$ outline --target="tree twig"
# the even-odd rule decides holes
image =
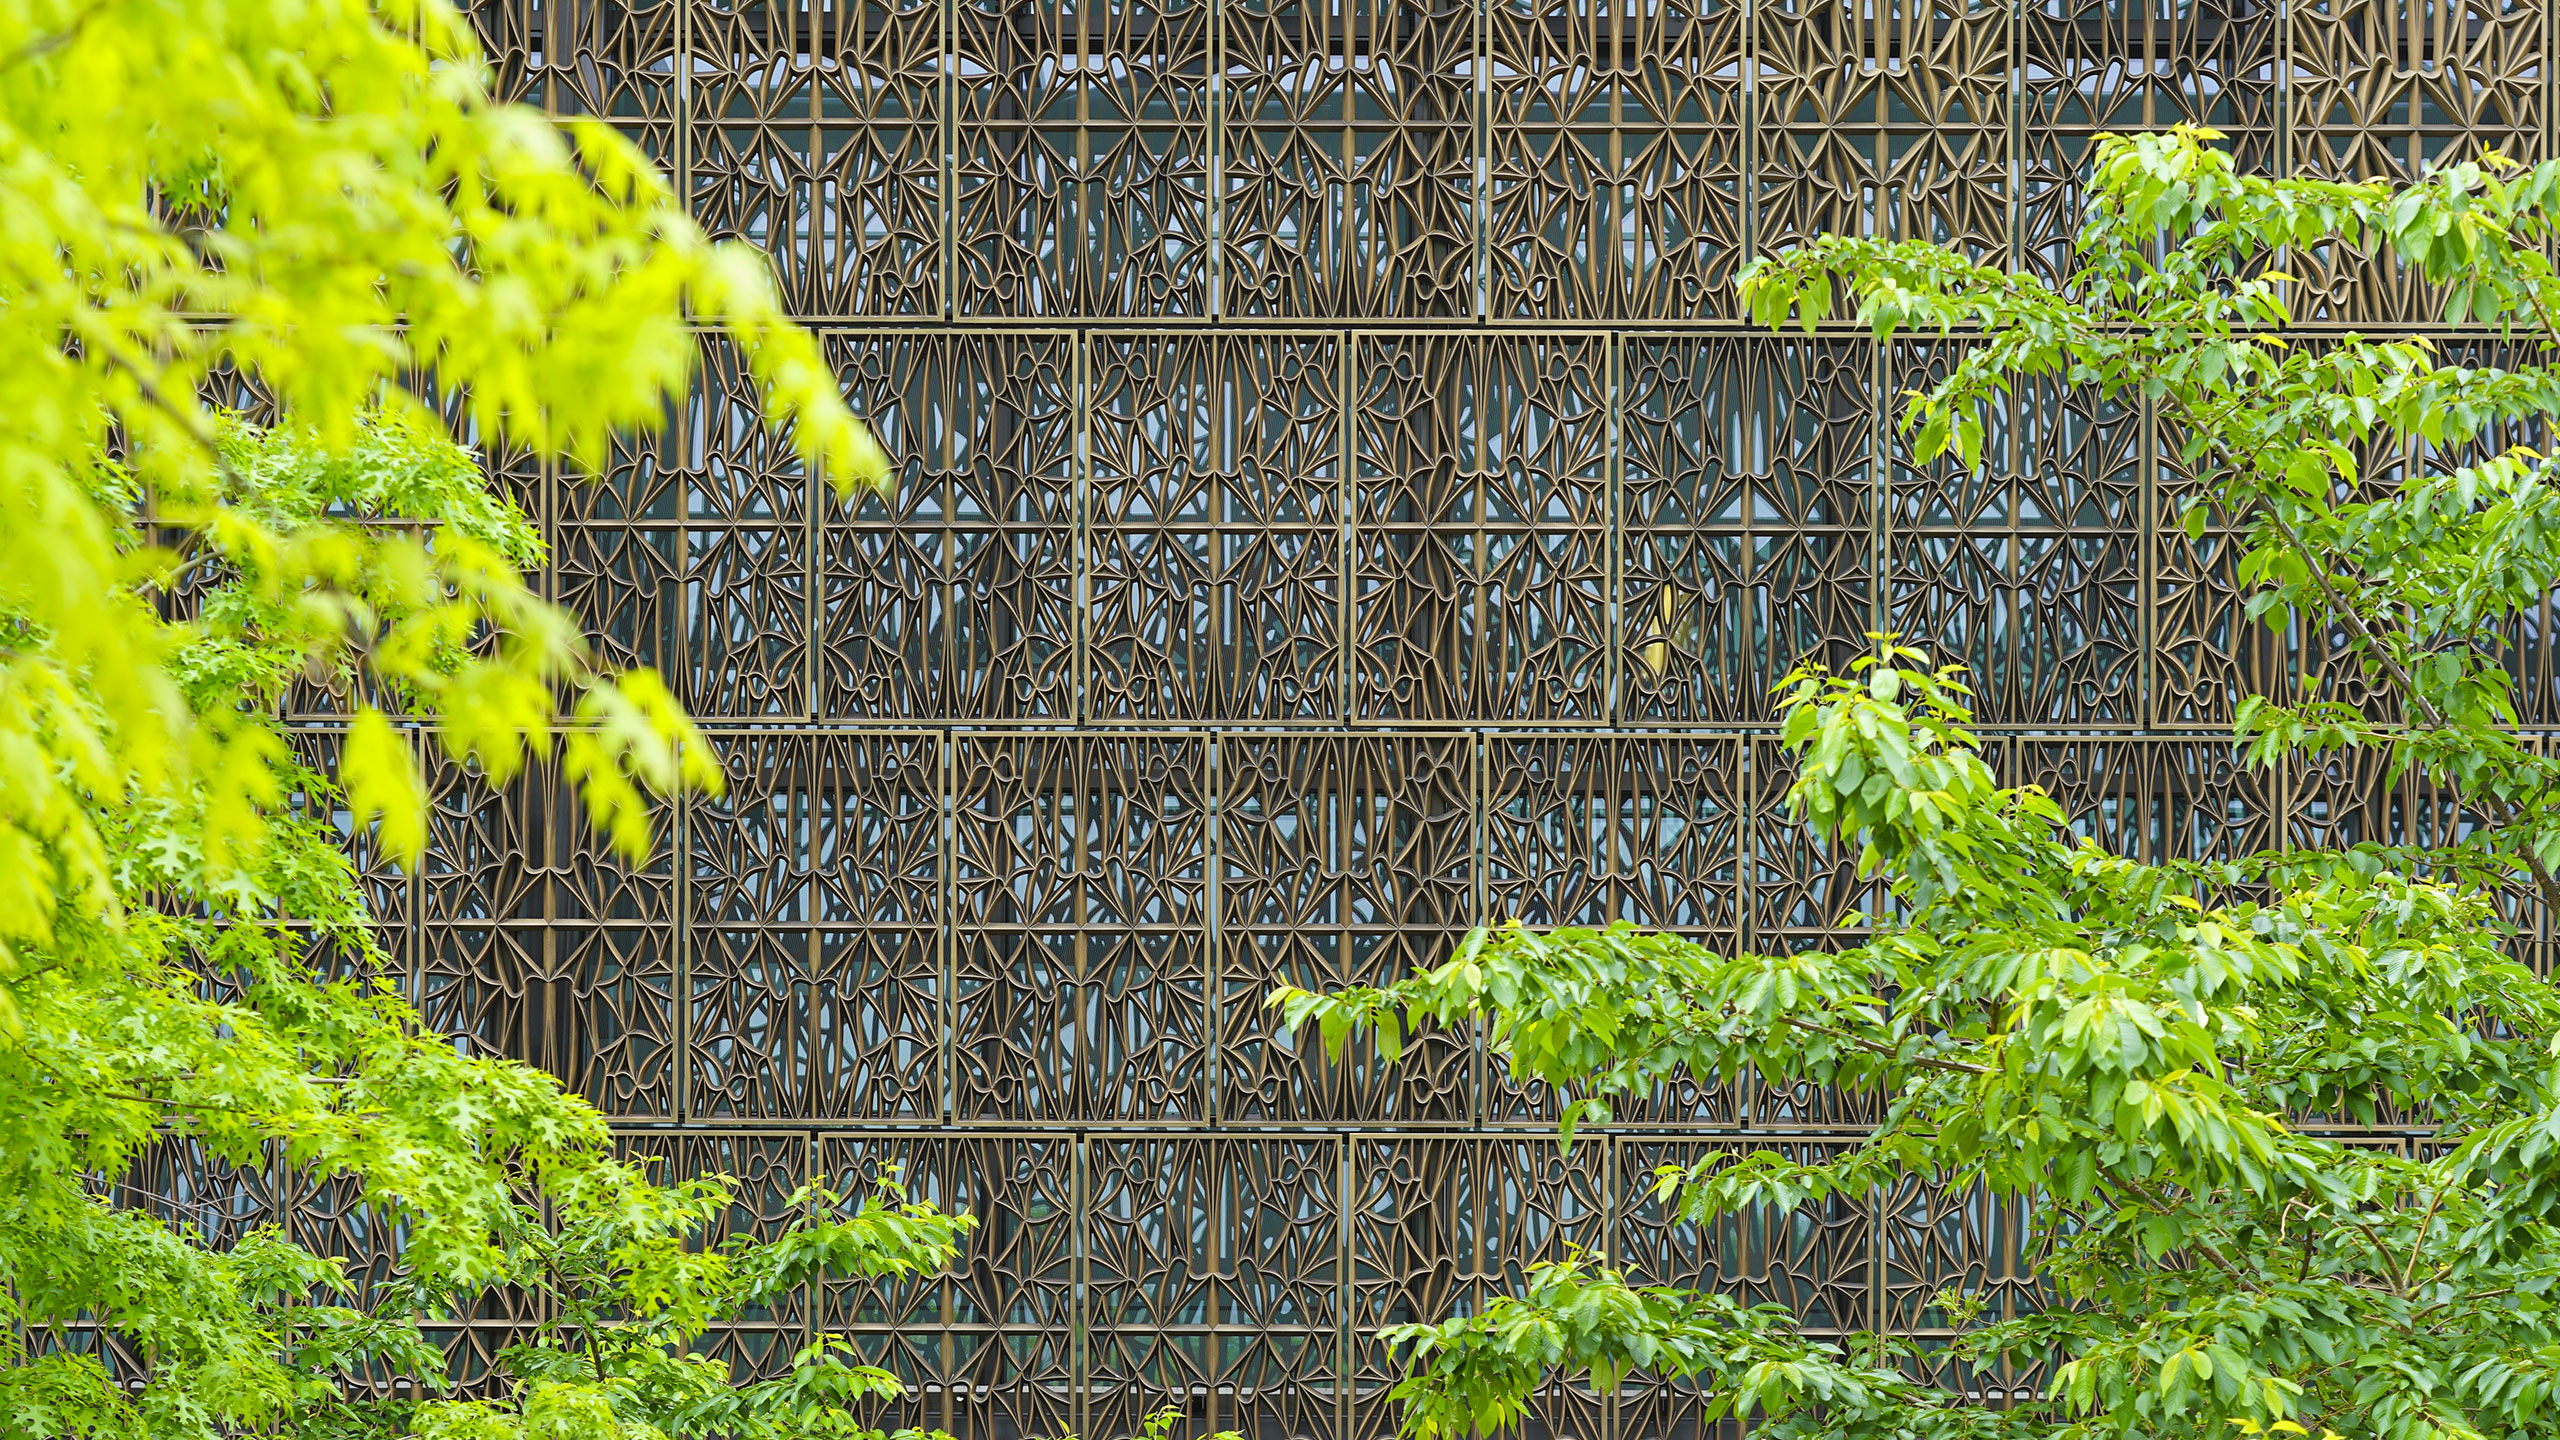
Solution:
[[[2429,1229],[2441,1205],[2446,1187],[2438,1186],[2418,1229],[2418,1233],[2412,1244],[2410,1254],[2399,1278],[2398,1287],[2402,1294],[2408,1294],[2409,1283],[2426,1241]]]
[[[2247,1279],[2210,1239],[2197,1234],[2191,1243],[2231,1280],[2247,1289],[2254,1290],[2260,1288]],[[2129,1177],[2110,1171],[2109,1176],[2117,1184],[2152,1206],[2164,1216],[2181,1208],[2154,1190]]]
[[[1789,1027],[1841,1040],[1868,1053],[1924,1068],[1979,1077],[1995,1073],[1990,1067],[1934,1056],[1905,1056],[1898,1048],[1832,1027],[1790,1016],[1780,1018]]]

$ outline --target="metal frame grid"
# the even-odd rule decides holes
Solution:
[[[1582,728],[1630,733],[1761,728],[1772,719],[1771,685],[1803,654],[1846,659],[1879,627],[1919,637],[1971,666],[1983,726],[2103,734],[2222,733],[2240,693],[2281,693],[2323,670],[2324,636],[2274,634],[2242,620],[2234,533],[2180,534],[2174,437],[2150,414],[2031,388],[1994,419],[1981,465],[1912,464],[1893,407],[1963,344],[1664,330],[946,329],[824,333],[846,390],[902,464],[895,494],[844,501],[762,431],[748,377],[723,342],[705,340],[705,381],[660,435],[622,443],[601,479],[510,472],[506,482],[541,519],[554,556],[545,580],[615,663],[654,665],[709,724],[838,727],[1060,725],[1108,731],[1285,726],[1339,731]],[[2560,727],[2560,664],[2552,616],[2534,615],[2512,637],[2523,723]],[[313,690],[294,699],[299,720],[333,719],[337,701]],[[2497,348],[2462,331],[2436,331],[2457,352]]]
[[[2246,164],[2283,173],[2413,176],[2420,162],[2489,145],[2528,161],[2549,153],[2552,34],[2532,0],[1477,0],[477,0],[501,94],[558,111],[611,118],[670,170],[708,227],[766,248],[794,308],[819,322],[1293,321],[1734,323],[1729,277],[1740,261],[1826,229],[1936,240],[2048,274],[2068,250],[2079,174],[2096,132],[2195,121],[2223,129]],[[2424,295],[2360,255],[2297,256],[2310,321],[2367,324],[2424,320]]]
[[[1647,1208],[1652,1167],[1720,1149],[1843,1146],[1876,1118],[1872,1099],[1746,1077],[1686,1081],[1620,1105],[1617,1124],[1561,1149],[1553,1094],[1509,1081],[1476,1032],[1422,1037],[1399,1064],[1276,1043],[1260,998],[1272,983],[1381,978],[1435,954],[1474,920],[1641,921],[1731,945],[1841,944],[1837,916],[1864,900],[1847,857],[1825,854],[1779,820],[1787,767],[1766,731],[839,728],[718,728],[729,793],[679,806],[662,861],[628,872],[600,856],[555,777],[531,776],[469,807],[440,806],[432,857],[416,881],[382,878],[415,995],[460,1044],[552,1065],[614,1111],[631,1150],[746,1181],[736,1228],[770,1226],[801,1176],[854,1187],[894,1163],[917,1193],[982,1217],[962,1264],[929,1282],[831,1287],[714,1339],[743,1374],[779,1366],[813,1326],[845,1331],[916,1387],[882,1422],[940,1425],[966,1437],[1128,1433],[1147,1408],[1179,1402],[1198,1425],[1280,1437],[1382,1437],[1392,1428],[1375,1328],[1476,1305],[1567,1245],[1599,1246],[1645,1275],[1715,1284],[1798,1305],[1814,1328],[1946,1337],[1926,1297],[1959,1283],[2014,1309],[2037,1300],[2017,1209],[1910,1185],[1816,1214],[1751,1216],[1698,1235]],[[2001,732],[1990,743],[2003,781],[2043,784],[2099,843],[2142,857],[2238,853],[2277,842],[2436,835],[2461,818],[2422,790],[2338,766],[2270,779],[2241,774],[2218,738]],[[1691,1431],[1694,1394],[1634,1381],[1612,1397],[1562,1390],[1541,1400],[1543,1431],[1597,1440]],[[466,1374],[534,1317],[493,1312],[454,1333]],[[671,926],[556,919],[573,895],[598,914],[666,907]],[[331,1211],[312,1220],[324,1244],[378,1261],[381,1236],[329,1231]],[[665,966],[641,975],[610,936],[657,934]],[[1995,1404],[2033,1373],[1943,1376]],[[465,917],[435,893],[467,873]]]

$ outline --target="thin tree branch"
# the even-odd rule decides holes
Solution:
[[[2192,1244],[2233,1282],[2253,1291],[2260,1288],[2246,1278],[2210,1239],[2199,1235],[2192,1238]],[[2110,1171],[2109,1176],[2115,1183],[2152,1206],[2164,1216],[2182,1208],[2148,1187],[2129,1177]]]
[[[2398,1288],[2404,1295],[2408,1293],[2409,1283],[2426,1241],[2429,1229],[2445,1195],[2445,1187],[2438,1186],[2418,1229],[2418,1233],[2412,1244],[2410,1254],[2399,1278]]]
[[[1995,1073],[1990,1067],[1935,1056],[1906,1056],[1898,1048],[1832,1027],[1792,1017],[1781,1017],[1783,1022],[1793,1028],[1841,1040],[1865,1052],[1928,1069],[1974,1076],[1986,1076]]]

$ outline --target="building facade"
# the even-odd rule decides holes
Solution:
[[[503,0],[477,12],[505,95],[616,124],[661,162],[708,229],[759,246],[901,467],[895,496],[841,500],[761,433],[745,376],[716,344],[691,402],[592,481],[496,459],[550,540],[548,585],[618,663],[657,666],[720,748],[726,792],[678,806],[649,864],[619,865],[543,776],[499,790],[445,776],[427,866],[381,893],[427,1019],[471,1046],[549,1066],[617,1118],[633,1151],[742,1177],[751,1227],[809,1174],[854,1186],[886,1170],[983,1222],[961,1267],[929,1282],[818,1289],[721,1341],[741,1368],[780,1365],[814,1327],[847,1331],[915,1387],[884,1419],[982,1439],[1127,1435],[1156,1404],[1270,1440],[1370,1440],[1395,1426],[1376,1326],[1462,1311],[1578,1244],[1644,1274],[1792,1305],[1814,1330],[1943,1334],[1931,1295],[1962,1282],[2007,1311],[2036,1303],[2021,1215],[1919,1186],[1697,1232],[1646,1201],[1651,1168],[1726,1149],[1840,1146],[1867,1118],[1861,1100],[1728,1076],[1652,1095],[1564,1152],[1550,1094],[1510,1082],[1477,1033],[1431,1034],[1392,1066],[1277,1036],[1267,990],[1392,978],[1479,920],[1638,921],[1738,947],[1836,944],[1859,897],[1846,864],[1784,824],[1769,686],[1803,654],[1845,658],[1883,628],[1970,663],[1999,766],[2057,792],[2093,835],[2137,855],[2210,854],[2445,822],[2429,798],[2347,770],[2243,775],[2221,737],[2238,693],[2283,684],[2304,657],[2240,621],[2228,538],[2163,525],[2178,476],[2150,414],[2067,392],[2021,394],[1974,471],[1910,460],[1890,410],[1960,345],[1753,332],[1729,287],[1738,264],[1828,229],[1927,238],[2044,278],[2065,264],[2080,171],[2098,131],[2205,121],[2268,172],[2406,176],[2439,155],[2551,153],[2551,31],[2532,0]],[[2363,256],[2301,256],[2306,330],[2425,322],[2425,298]],[[1548,1397],[1541,1427],[1578,1440],[1646,1440],[1695,1432],[1694,1398],[1645,1381]],[[2525,635],[2528,719],[2560,721],[2560,689]],[[485,1354],[524,1317],[488,1314],[454,1338]],[[1992,1402],[2033,1374],[1947,1375]]]

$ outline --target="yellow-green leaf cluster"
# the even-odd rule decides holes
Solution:
[[[0,1433],[206,1439],[239,1434],[860,1435],[859,1405],[896,1382],[822,1344],[776,1389],[737,1388],[687,1353],[687,1341],[763,1287],[939,1266],[966,1221],[907,1203],[811,1218],[778,1247],[699,1251],[720,1186],[659,1186],[614,1161],[602,1117],[545,1073],[464,1050],[423,1028],[375,931],[367,891],[424,849],[429,766],[478,782],[557,765],[612,844],[646,850],[657,799],[719,780],[707,748],[658,676],[600,668],[575,624],[525,582],[542,540],[460,440],[578,477],[681,402],[706,344],[734,349],[799,461],[841,487],[884,483],[889,462],[844,405],[817,342],[787,320],[759,255],[709,241],[625,135],[594,119],[563,124],[490,99],[485,57],[447,0],[0,0],[0,630],[0,1334]],[[565,1253],[530,1215],[625,1237],[542,1282],[588,1294],[647,1277],[623,1372],[572,1377],[527,1364],[509,1404],[436,1402],[444,1360],[421,1326]],[[230,1186],[249,1194],[330,1198],[386,1251],[362,1273],[280,1229],[228,1236],[169,1199]],[[277,720],[289,693],[338,721],[291,734]],[[410,1382],[389,1401],[370,1379]]]

